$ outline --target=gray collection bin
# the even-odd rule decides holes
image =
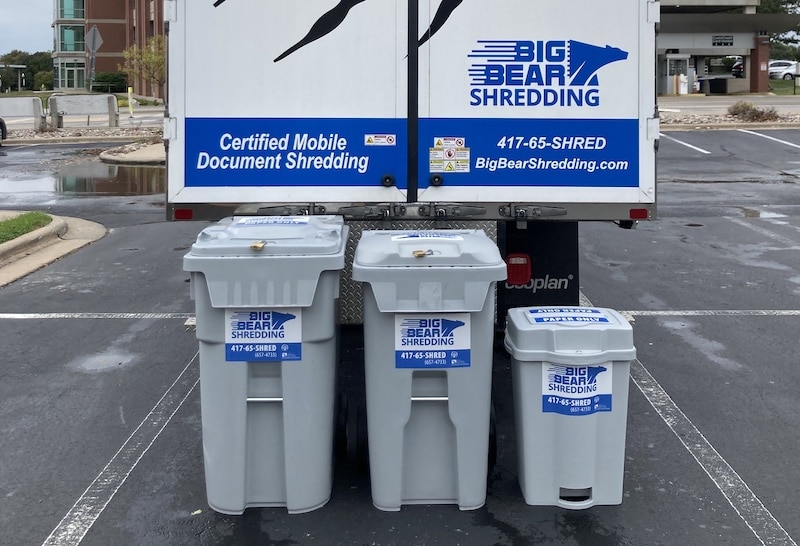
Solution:
[[[512,376],[518,456],[518,479],[525,501],[528,505],[549,505],[581,510],[596,505],[613,505],[622,503],[629,376],[630,363],[636,356],[631,325],[617,312],[610,309],[582,307],[530,307],[509,309],[504,345],[512,358]]]
[[[184,259],[184,270],[191,272],[190,292],[196,306],[197,337],[199,342],[202,428],[207,500],[213,510],[228,514],[241,514],[246,507],[285,506],[290,513],[308,512],[327,503],[332,489],[333,435],[335,416],[336,340],[335,308],[348,230],[339,216],[305,216],[301,217],[231,217],[203,230]]]
[[[369,460],[373,504],[380,510],[397,511],[404,504],[457,504],[461,510],[477,509],[485,504],[488,461],[491,397],[491,381],[496,281],[506,279],[506,267],[495,244],[480,230],[435,230],[427,231],[364,231],[357,246],[352,269],[353,279],[363,283],[363,311]]]

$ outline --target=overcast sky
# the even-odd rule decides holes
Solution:
[[[0,0],[0,56],[16,49],[30,53],[53,50],[53,30],[51,26],[54,19],[53,0]]]

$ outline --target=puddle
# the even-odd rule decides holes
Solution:
[[[166,169],[162,166],[144,166],[116,165],[99,162],[87,162],[60,167],[57,173],[41,176],[43,173],[32,173],[26,176],[23,172],[12,178],[0,178],[0,193],[22,193],[41,192],[117,196],[149,195],[165,193]]]

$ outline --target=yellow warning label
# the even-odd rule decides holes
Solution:
[[[454,164],[451,162],[447,162],[445,166],[445,172],[455,172],[456,169],[455,168]]]

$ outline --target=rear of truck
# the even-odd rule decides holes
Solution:
[[[340,214],[349,220],[502,222],[611,220],[629,224],[656,217],[655,153],[659,134],[655,90],[655,33],[660,3],[641,0],[533,2],[526,0],[306,0],[302,2],[269,2],[262,0],[165,0],[169,42],[169,87],[165,136],[168,142],[167,214],[169,219],[213,219],[234,214]]]

